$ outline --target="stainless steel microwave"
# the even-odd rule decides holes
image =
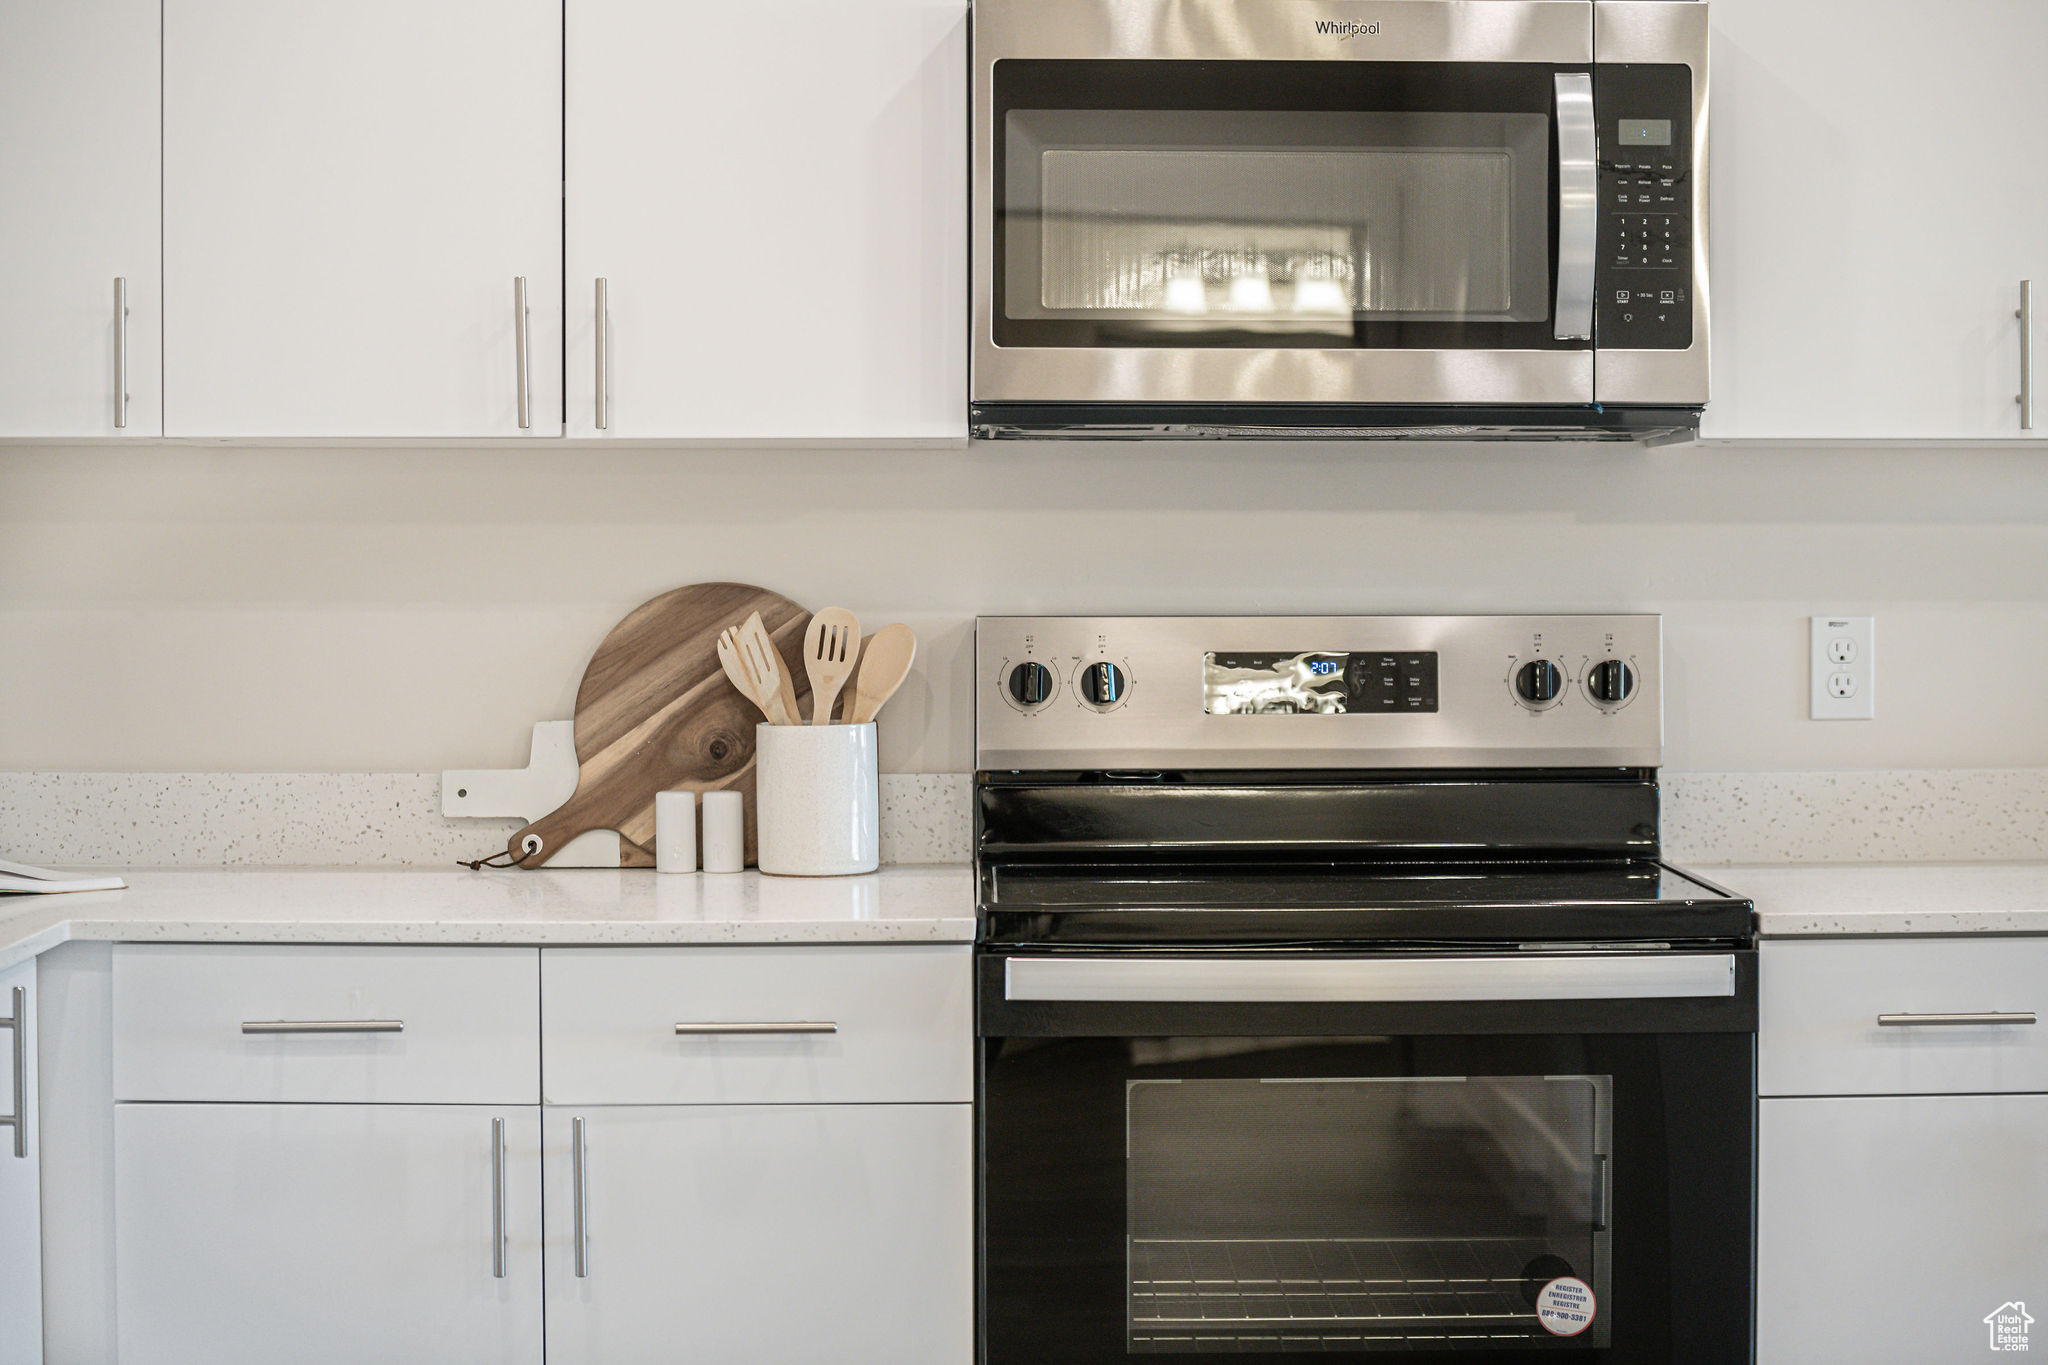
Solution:
[[[1226,436],[1679,438],[1694,432],[1708,393],[1708,5],[1701,0],[976,0],[973,23],[973,318],[971,424],[976,436]]]

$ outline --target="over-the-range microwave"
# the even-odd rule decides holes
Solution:
[[[1702,0],[976,0],[973,17],[973,317],[971,423],[976,436],[1243,436],[1679,438],[1695,432],[1708,392],[1708,5]]]

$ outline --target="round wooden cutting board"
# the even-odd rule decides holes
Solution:
[[[663,790],[740,790],[745,796],[747,862],[755,861],[755,725],[764,718],[728,681],[715,655],[718,634],[758,611],[792,675],[798,698],[808,697],[809,683],[801,664],[801,647],[811,613],[785,597],[749,584],[711,583],[677,588],[642,605],[623,619],[602,641],[586,668],[576,700],[573,729],[580,772],[576,793],[559,809],[513,834],[507,852],[524,867],[541,866],[578,834],[608,828],[620,834],[622,866],[654,865],[654,795]],[[536,838],[540,847],[522,859]]]

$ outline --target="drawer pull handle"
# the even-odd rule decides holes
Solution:
[[[766,1035],[789,1034],[836,1034],[838,1026],[834,1021],[791,1021],[784,1022],[677,1022],[673,1031],[678,1035]]]
[[[25,1040],[27,1025],[25,988],[17,986],[11,990],[11,1015],[0,1018],[0,1028],[6,1028],[11,1032],[12,1090],[12,1115],[0,1118],[0,1127],[12,1127],[13,1157],[26,1158],[27,1094],[26,1076],[27,1056]]]
[[[492,1206],[493,1228],[493,1277],[502,1279],[507,1277],[506,1171],[505,1121],[501,1118],[492,1118]]]
[[[394,1034],[403,1032],[403,1022],[398,1020],[313,1021],[279,1020],[263,1021],[243,1021],[241,1028],[243,1034]]]
[[[1934,1027],[2024,1025],[2035,1025],[2038,1021],[2034,1012],[1982,1012],[1978,1013],[1916,1013],[1882,1014],[1876,1018],[1880,1027]]]
[[[572,1119],[572,1224],[575,1277],[582,1278],[588,1277],[588,1258],[587,1153],[584,1118],[579,1116]]]

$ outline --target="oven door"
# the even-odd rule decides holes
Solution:
[[[1721,1365],[1750,1359],[1755,965],[1754,951],[1381,957],[989,954],[981,959],[981,1312],[984,1365],[1098,1365],[1156,1356],[1379,1358]]]
[[[984,0],[975,7],[975,403],[1589,405],[1594,401],[1595,127],[1592,97],[1593,5],[1585,0],[1331,0]]]

